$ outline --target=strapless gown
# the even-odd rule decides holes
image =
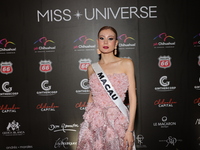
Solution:
[[[92,74],[89,79],[89,83],[92,95],[93,101],[92,103],[88,103],[85,112],[83,116],[84,121],[81,123],[78,141],[77,150],[125,150],[126,148],[123,142],[124,142],[125,131],[127,130],[128,126],[128,122],[125,116],[121,112],[110,98],[106,92],[103,88],[96,75],[97,74]],[[118,94],[124,102],[126,92],[129,86],[128,82],[128,78],[126,74],[122,73],[119,74],[107,75],[112,85],[115,89]]]

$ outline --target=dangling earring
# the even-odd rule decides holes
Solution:
[[[117,55],[117,49],[114,50],[114,55]]]
[[[97,50],[97,54],[101,54],[100,50],[98,48]]]

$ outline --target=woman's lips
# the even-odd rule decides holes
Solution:
[[[106,46],[103,46],[104,49],[108,49],[110,47]]]

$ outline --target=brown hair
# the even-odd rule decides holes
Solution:
[[[110,26],[105,26],[101,28],[98,33],[98,37],[99,37],[99,33],[103,30],[105,30],[109,29],[113,31],[115,33],[116,39],[117,41],[117,35],[118,37],[116,29]]]

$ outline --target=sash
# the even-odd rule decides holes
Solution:
[[[102,85],[106,92],[110,98],[116,105],[122,113],[126,116],[127,120],[129,120],[128,111],[127,107],[126,107],[118,94],[115,90],[114,87],[113,87],[105,73],[103,71],[101,67],[98,63],[99,62],[92,64],[92,68],[93,68],[97,76],[97,77]]]

